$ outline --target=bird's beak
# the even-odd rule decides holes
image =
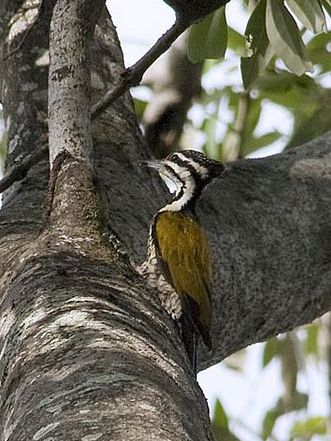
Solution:
[[[170,172],[165,165],[163,160],[158,160],[154,160],[142,161],[141,160],[140,165],[148,167],[153,169],[157,171],[159,175],[166,185],[171,194],[177,191],[178,183],[174,178],[174,177]]]
[[[142,161],[141,160],[140,165],[143,166],[154,169],[158,171],[161,169],[162,165],[162,161],[158,160],[155,159],[155,160]]]

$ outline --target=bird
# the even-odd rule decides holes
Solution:
[[[196,213],[196,204],[204,188],[215,178],[223,174],[225,165],[217,161],[207,158],[203,153],[193,150],[183,150],[179,152],[173,152],[164,159],[144,161],[145,165],[157,171],[173,196],[171,201],[161,208],[154,216],[150,225],[147,249],[147,258],[140,268],[141,273],[147,278],[150,286],[157,288],[162,306],[178,325],[183,343],[195,375],[197,370],[197,344],[200,336],[206,346],[210,351],[212,346],[210,331],[212,313],[211,282],[212,278],[210,252],[206,235]]]

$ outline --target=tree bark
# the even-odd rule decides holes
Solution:
[[[129,97],[125,96],[93,124],[94,150],[89,140],[88,103],[89,77],[84,70],[88,53],[93,53],[91,78],[94,102],[123,67],[122,58],[113,26],[105,10],[102,15],[89,49],[88,29],[94,25],[86,1],[60,1],[56,2],[43,3],[38,22],[52,18],[50,89],[49,113],[51,162],[50,184],[47,191],[48,168],[45,161],[32,167],[25,179],[6,192],[1,213],[1,354],[0,364],[1,394],[0,431],[3,440],[51,439],[105,439],[124,440],[138,439],[211,439],[206,402],[195,382],[173,323],[160,307],[156,293],[150,291],[128,262],[117,254],[107,239],[116,218],[113,199],[122,205],[133,202],[130,192],[122,202],[118,197],[116,183],[119,178],[132,179],[133,172],[142,180],[143,172],[136,171],[138,159],[147,157]],[[27,134],[35,122],[34,118],[21,120],[16,111],[16,101],[33,102],[34,96],[25,96],[27,72],[33,76],[36,91],[39,82],[47,80],[47,71],[36,67],[36,54],[42,52],[44,41],[36,22],[20,49],[30,54],[24,66],[12,55],[7,58],[7,67],[2,71],[5,94],[3,101],[12,144],[8,154],[8,169],[14,162],[15,148],[21,148],[21,157],[26,157],[32,147],[40,149],[47,130],[32,144]],[[15,72],[19,87],[16,91],[6,87]],[[17,11],[16,6],[6,20],[8,27]],[[42,104],[46,116],[47,96],[44,92]],[[124,182],[122,188],[137,186],[134,182]],[[2,41],[4,51],[8,50],[8,39]],[[21,41],[23,30],[16,36],[17,44]],[[47,190],[46,209],[41,207]],[[47,208],[46,219],[41,218]]]
[[[32,167],[26,177],[6,191],[0,215],[0,345],[0,433],[3,440],[51,439],[56,440],[211,440],[206,402],[193,376],[175,325],[160,306],[157,293],[147,287],[125,256],[116,252],[108,238],[113,232],[121,240],[131,260],[139,263],[144,259],[148,227],[153,214],[165,202],[165,192],[158,179],[139,167],[138,162],[150,154],[141,136],[128,93],[95,119],[90,132],[88,118],[83,114],[84,124],[76,124],[68,139],[66,129],[86,109],[89,92],[76,94],[69,88],[73,102],[64,107],[67,93],[52,96],[49,115],[50,135],[52,170],[48,189],[49,164],[42,159]],[[212,334],[214,348],[211,354],[200,351],[200,369],[215,364],[227,355],[249,344],[310,321],[330,309],[331,271],[331,133],[293,151],[261,160],[238,161],[230,164],[224,176],[210,185],[199,205],[199,216],[209,236],[214,266],[214,322]],[[78,37],[82,53],[73,69],[67,69],[74,57],[64,62],[66,49],[51,69],[50,84],[59,68],[73,75],[71,80],[87,92],[91,86],[91,102],[96,102],[123,70],[122,56],[114,28],[106,11],[102,11],[92,37],[94,14],[89,14],[88,0],[44,0],[38,8],[33,28],[12,32],[23,2],[10,0],[0,6],[2,63],[1,67],[2,97],[9,140],[7,168],[13,167],[33,150],[42,148],[48,133],[47,105],[48,39],[51,16],[53,29],[63,26],[69,15],[58,13],[62,6],[70,4],[73,23],[84,23],[86,33],[68,32],[64,41],[69,49]],[[90,65],[91,76],[82,71],[79,62]],[[55,118],[62,118],[63,124],[52,125]],[[43,209],[46,192],[49,197]]]

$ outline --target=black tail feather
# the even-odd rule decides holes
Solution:
[[[198,336],[196,331],[192,325],[191,318],[187,314],[183,314],[180,320],[181,334],[182,340],[193,370],[195,375],[197,374],[197,344]]]
[[[195,301],[191,297],[184,295],[182,299],[182,309],[183,307],[182,315],[180,320],[182,341],[183,341],[188,356],[194,372],[195,376],[197,375],[197,349],[199,337],[200,333],[196,326],[196,322],[197,306]]]

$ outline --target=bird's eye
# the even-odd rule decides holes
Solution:
[[[171,159],[174,160],[178,160],[179,159],[179,155],[178,157],[177,153],[176,153],[172,154],[172,155]]]

